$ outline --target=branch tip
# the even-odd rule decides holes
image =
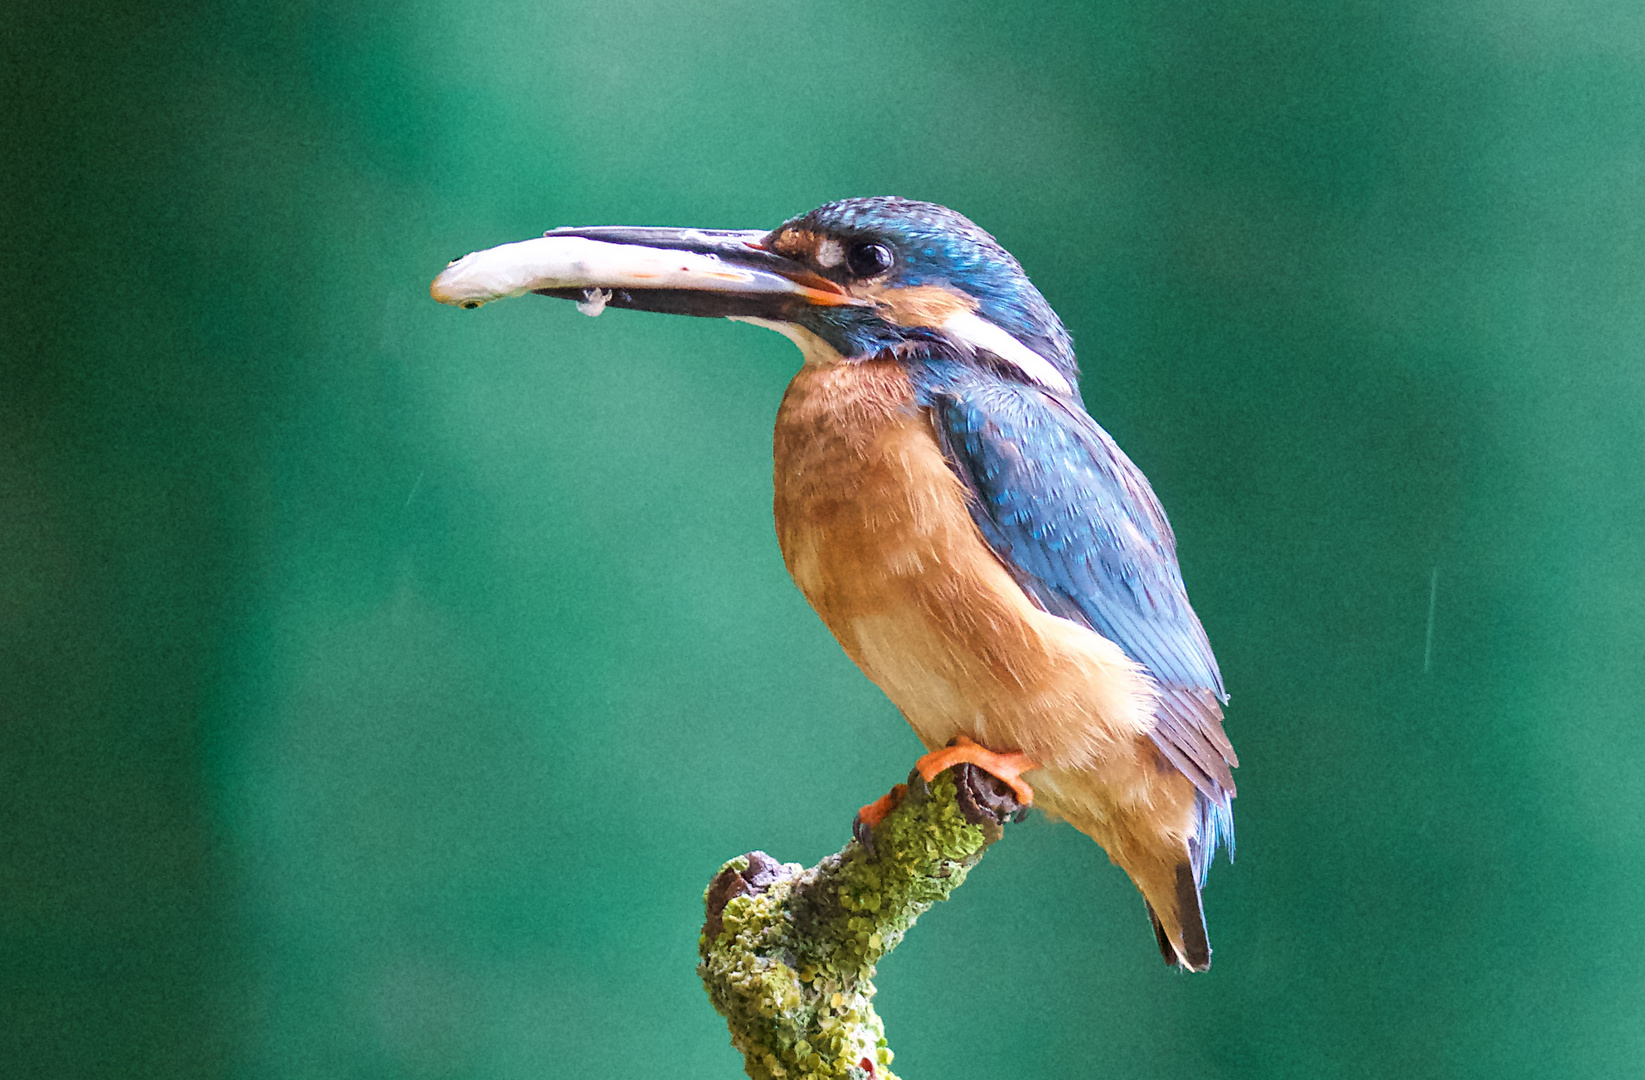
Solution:
[[[733,1044],[744,1055],[747,1073],[755,1080],[812,1077],[851,1080],[895,1080],[882,1023],[873,1008],[875,966],[928,908],[949,896],[1001,832],[1004,821],[1018,820],[1024,811],[1001,781],[970,765],[959,765],[926,782],[911,773],[905,794],[871,829],[857,821],[857,837],[813,867],[779,863],[763,852],[750,852],[725,864],[704,892],[705,914],[698,969],[714,1006],[727,1020]]]

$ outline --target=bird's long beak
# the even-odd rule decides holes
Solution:
[[[833,281],[762,246],[766,233],[675,228],[590,227],[553,229],[541,237],[475,252],[451,263],[431,284],[431,296],[441,303],[467,308],[528,292],[576,300],[584,310],[595,314],[606,305],[695,316],[749,318],[789,321],[804,307],[860,304]]]

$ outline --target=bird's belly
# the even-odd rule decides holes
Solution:
[[[828,364],[808,363],[791,384],[779,414],[776,435],[775,515],[782,552],[793,578],[850,656],[900,709],[927,746],[937,747],[961,733],[997,750],[1021,750],[1054,771],[1071,770],[1127,788],[1155,770],[1144,737],[1153,725],[1153,685],[1115,644],[1083,627],[1036,608],[987,546],[968,512],[964,487],[948,465],[901,366],[887,360]]]

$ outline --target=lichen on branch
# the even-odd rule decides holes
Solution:
[[[758,850],[725,863],[704,894],[707,917],[700,943],[699,971],[715,1009],[727,1020],[734,1046],[744,1055],[747,1074],[755,1080],[806,1078],[895,1080],[882,1024],[873,1007],[875,964],[896,946],[921,913],[950,895],[1020,809],[1005,786],[972,765],[960,765],[937,775],[928,786],[914,772],[898,805],[870,830],[859,821],[846,847],[810,868],[777,862]]]

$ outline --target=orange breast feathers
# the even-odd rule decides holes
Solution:
[[[1142,745],[1153,724],[1153,682],[1111,642],[1089,629],[1035,608],[985,542],[969,515],[966,490],[948,465],[904,370],[891,360],[821,362],[814,355],[790,385],[779,413],[775,437],[775,517],[781,549],[792,577],[845,650],[904,714],[927,747],[938,747],[960,734],[995,750],[1022,750],[1053,773],[1076,770],[1120,804],[1148,798],[1160,775],[1152,749]]]

